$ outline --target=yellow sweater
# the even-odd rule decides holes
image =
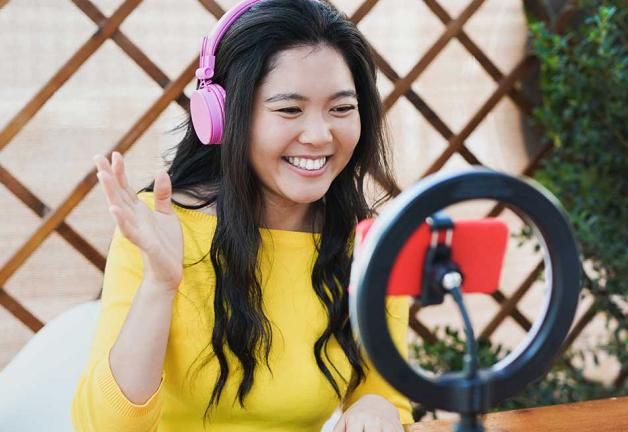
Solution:
[[[215,277],[209,258],[184,270],[183,280],[175,297],[162,381],[156,392],[145,404],[137,405],[127,399],[113,378],[108,361],[110,350],[118,335],[143,276],[143,263],[139,249],[124,237],[116,227],[109,251],[103,283],[102,307],[89,360],[77,387],[72,406],[72,419],[76,431],[131,431],[188,432],[203,431],[202,419],[219,370],[218,361],[212,361],[203,368],[191,388],[184,378],[192,362],[210,341],[213,310],[213,293]],[[326,313],[311,285],[311,271],[316,255],[312,233],[261,229],[262,249],[260,256],[264,310],[272,325],[273,339],[269,361],[273,374],[272,378],[265,365],[256,367],[253,388],[244,400],[245,410],[234,402],[241,377],[237,370],[238,361],[229,350],[225,351],[230,367],[230,374],[218,406],[207,429],[216,432],[272,431],[277,432],[318,431],[340,404],[335,392],[316,364],[313,347],[326,325]],[[181,222],[184,238],[184,263],[195,262],[208,251],[216,225],[216,217],[172,204]],[[360,385],[343,408],[347,408],[364,394],[375,393],[385,397],[398,408],[402,423],[412,423],[409,401],[388,385],[371,366],[365,382]],[[408,319],[408,297],[387,299],[391,333],[400,352],[407,357],[406,335]],[[350,376],[351,367],[336,339],[332,337],[328,346],[329,357],[346,379]],[[154,208],[152,193],[139,193],[140,197],[150,208]],[[330,368],[343,394],[348,385]]]

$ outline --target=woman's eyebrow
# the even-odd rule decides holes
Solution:
[[[307,101],[310,99],[306,97],[297,93],[280,93],[265,99],[265,102],[273,102],[291,100]],[[357,99],[356,91],[352,90],[344,90],[337,92],[330,97],[329,100],[333,100],[344,97],[352,97]]]

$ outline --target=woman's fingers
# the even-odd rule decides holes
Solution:
[[[113,205],[117,206],[122,209],[130,210],[128,203],[121,198],[116,181],[109,173],[104,171],[100,171],[96,176],[103,189],[105,192],[105,197],[110,207]]]
[[[112,205],[116,205],[122,208],[130,206],[128,199],[124,199],[121,195],[121,189],[115,174],[108,160],[103,155],[95,155],[94,161],[98,170],[97,176],[105,192],[105,195],[110,206]]]
[[[97,154],[93,156],[94,165],[95,164],[99,172],[102,171],[108,172],[112,173],[111,167],[108,160],[103,156],[99,154]]]
[[[118,152],[113,152],[112,157],[112,162],[111,166],[117,181],[120,186],[121,190],[120,194],[130,205],[134,204],[138,199],[134,191],[130,187],[128,181],[126,177],[124,161],[122,155]]]
[[[172,213],[171,202],[172,187],[169,175],[164,171],[160,171],[155,178],[154,189],[154,207],[156,211],[166,214]]]
[[[134,242],[137,242],[136,236],[137,228],[132,218],[129,217],[128,210],[125,210],[117,206],[113,205],[109,207],[109,211],[122,232],[128,239]]]

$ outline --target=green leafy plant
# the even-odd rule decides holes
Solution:
[[[583,289],[592,295],[594,312],[606,317],[607,340],[582,348],[565,352],[544,378],[531,384],[517,396],[501,403],[495,410],[524,408],[614,396],[628,395],[626,380],[628,373],[628,231],[625,225],[628,220],[628,42],[628,0],[584,0],[578,4],[580,23],[563,34],[556,34],[543,23],[529,19],[533,48],[540,64],[540,88],[544,99],[534,112],[534,117],[553,147],[535,173],[535,178],[557,196],[567,213],[578,241],[585,270],[583,274]],[[434,372],[461,370],[464,351],[464,341],[455,330],[446,328],[438,343],[412,346],[411,353],[417,365]],[[612,386],[589,379],[577,368],[572,366],[572,360],[592,358],[595,364],[602,353],[616,359],[622,370]],[[501,346],[493,347],[489,342],[479,341],[480,366],[493,364],[508,353]],[[415,419],[419,420],[428,412],[424,407],[415,406]],[[529,231],[523,231],[518,238],[531,238]]]
[[[628,394],[626,376],[628,370],[628,231],[625,226],[628,216],[628,100],[628,0],[587,1],[580,2],[580,10],[585,18],[580,26],[563,35],[553,33],[541,22],[530,23],[535,52],[541,64],[540,86],[544,102],[534,110],[534,116],[554,146],[543,160],[534,177],[559,198],[568,215],[579,243],[584,264],[583,287],[594,299],[594,313],[605,315],[608,340],[569,355],[583,358],[590,355],[597,364],[597,353],[604,352],[617,360],[622,369],[612,389],[598,383],[599,390],[591,390],[596,383],[587,381],[580,375],[572,375],[576,387],[582,389],[582,393],[574,393],[569,400],[582,400],[597,396]]]

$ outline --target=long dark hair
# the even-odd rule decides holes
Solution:
[[[324,198],[312,204],[322,223],[322,233],[316,242],[317,256],[311,279],[315,292],[327,311],[328,325],[313,347],[318,366],[341,400],[342,396],[338,385],[323,360],[323,353],[329,363],[326,346],[332,336],[336,338],[352,367],[352,375],[349,382],[346,396],[350,394],[365,377],[365,364],[350,327],[347,296],[351,259],[351,247],[356,222],[372,215],[374,206],[399,193],[388,164],[382,105],[376,85],[376,69],[366,40],[346,16],[327,3],[308,0],[267,0],[257,4],[239,18],[226,33],[218,49],[214,81],[222,85],[228,95],[226,105],[226,124],[222,145],[202,145],[196,136],[189,119],[180,127],[186,130],[168,169],[174,191],[183,192],[201,203],[187,208],[198,208],[216,203],[217,225],[209,253],[215,271],[214,324],[211,342],[213,353],[205,358],[200,367],[216,357],[221,369],[205,413],[205,419],[213,404],[217,405],[228,378],[229,370],[224,350],[225,343],[242,365],[243,377],[237,394],[241,407],[253,384],[255,368],[262,357],[269,368],[268,360],[272,339],[271,326],[262,309],[262,297],[258,274],[258,255],[261,242],[259,230],[263,201],[255,172],[247,161],[254,94],[258,86],[273,66],[273,61],[281,51],[300,46],[328,45],[341,53],[352,74],[356,88],[361,122],[360,139],[348,164],[332,183]],[[371,208],[365,197],[366,174],[379,183],[383,192]],[[154,183],[142,190],[153,191]]]

